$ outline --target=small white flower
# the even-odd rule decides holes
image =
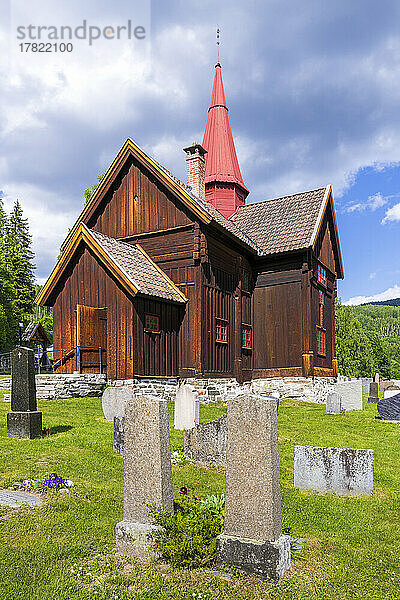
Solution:
[[[69,487],[73,487],[74,485],[73,481],[69,480],[67,480],[66,479],[65,484],[69,489]]]

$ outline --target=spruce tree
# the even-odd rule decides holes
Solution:
[[[35,266],[33,263],[34,254],[31,248],[32,240],[29,230],[28,220],[23,217],[23,212],[18,199],[15,203],[7,223],[5,241],[5,257],[6,267],[9,273],[13,289],[13,310],[15,318],[19,321],[23,321],[27,319],[27,315],[33,313],[35,295],[34,280],[34,274]]]
[[[0,353],[6,351],[12,347],[15,338],[17,322],[13,310],[13,300],[14,296],[11,278],[6,262],[7,225],[8,222],[6,213],[5,213],[2,200],[0,198]]]

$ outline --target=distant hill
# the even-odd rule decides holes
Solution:
[[[396,298],[394,299],[393,299],[382,301],[369,302],[364,304],[358,305],[361,306],[375,305],[388,306],[396,306],[394,307],[400,306],[400,298]]]

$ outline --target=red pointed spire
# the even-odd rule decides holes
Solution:
[[[243,181],[235,149],[226,103],[220,64],[216,63],[215,72],[211,101],[202,145],[207,151],[205,166],[205,199],[229,219],[239,206],[243,205],[249,192]]]

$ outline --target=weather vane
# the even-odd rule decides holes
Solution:
[[[217,56],[217,62],[219,65],[219,55],[220,37],[220,30],[218,26],[216,32]]]

